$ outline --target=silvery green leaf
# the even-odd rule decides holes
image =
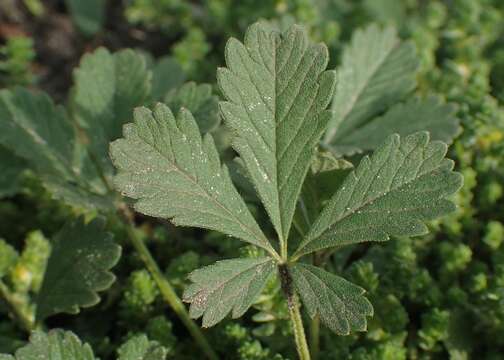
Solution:
[[[157,217],[171,219],[176,225],[197,227],[215,230],[238,238],[261,247],[273,254],[274,250],[250,213],[245,203],[236,190],[230,178],[227,168],[222,166],[211,135],[207,134],[202,138],[196,122],[190,112],[183,108],[176,117],[166,105],[158,104],[152,112],[144,107],[136,109],[133,123],[124,126],[124,138],[111,143],[111,157],[119,172],[114,180],[116,188],[126,196],[135,199],[135,209],[144,214]]]
[[[386,241],[391,236],[412,236],[424,234],[428,232],[425,222],[439,217],[454,210],[455,206],[448,198],[462,186],[462,175],[453,171],[453,161],[445,159],[447,145],[439,141],[430,141],[428,133],[420,132],[401,139],[398,134],[390,136],[381,147],[376,150],[371,157],[364,157],[356,169],[349,174],[338,190],[328,202],[297,250],[295,257],[315,251],[327,248],[367,241]]]
[[[94,52],[83,56],[79,66],[74,72],[74,87],[72,91],[71,105],[72,115],[75,119],[84,129],[88,137],[89,149],[97,159],[105,174],[110,177],[113,173],[113,169],[108,154],[109,142],[120,137],[122,126],[131,120],[133,108],[142,105],[149,95],[151,88],[151,73],[147,68],[144,57],[130,49],[120,51],[113,54],[104,48],[99,48]]]
[[[252,181],[268,213],[280,239],[286,239],[288,235],[299,194],[317,144],[331,116],[331,112],[326,109],[332,97],[335,81],[335,72],[325,71],[328,61],[328,50],[324,44],[313,44],[309,41],[305,30],[298,26],[292,26],[284,35],[263,23],[256,23],[247,30],[243,44],[234,38],[228,41],[225,52],[227,68],[219,68],[217,76],[218,83],[227,101],[220,103],[221,112],[226,123],[237,134],[232,145],[243,160]]]
[[[235,259],[220,261],[214,264],[194,271],[188,277],[194,283],[187,287],[184,293],[184,301],[191,303],[190,314],[193,319],[203,316],[203,327],[210,327],[221,321],[228,313],[232,312],[232,317],[237,318],[243,315],[260,294],[267,281],[276,269],[274,260],[268,257],[253,259]]]
[[[313,319],[318,313],[322,322],[338,335],[348,335],[351,330],[356,331],[365,331],[367,328],[367,323],[366,316],[373,316],[373,308],[371,304],[364,296],[365,290],[338,276],[332,274],[320,268],[307,264],[301,263],[297,263],[289,269],[294,286],[310,316]]]

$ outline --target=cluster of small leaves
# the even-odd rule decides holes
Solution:
[[[399,135],[389,136],[371,157],[364,157],[356,169],[349,174],[323,208],[290,258],[287,249],[290,231],[299,196],[318,143],[328,124],[335,121],[335,115],[326,109],[332,99],[336,79],[334,71],[325,71],[328,61],[327,47],[310,43],[304,30],[295,25],[282,34],[265,23],[256,23],[247,30],[243,44],[232,38],[225,47],[227,68],[219,68],[217,76],[219,85],[227,101],[220,102],[221,113],[227,125],[234,133],[233,147],[239,155],[247,174],[277,233],[278,247],[274,247],[252,216],[233,185],[226,166],[221,165],[211,134],[202,137],[193,116],[186,108],[175,114],[165,105],[156,105],[153,111],[143,108],[135,110],[135,122],[124,126],[124,138],[111,143],[111,157],[119,172],[114,180],[115,186],[125,195],[136,200],[134,209],[147,215],[170,219],[174,224],[216,230],[262,248],[268,256],[253,258],[224,260],[192,272],[188,277],[193,283],[185,289],[184,299],[191,303],[190,315],[195,318],[203,317],[203,327],[213,326],[230,313],[235,318],[244,314],[258,296],[277,267],[288,261],[288,277],[312,317],[318,314],[323,322],[338,334],[347,334],[352,330],[366,330],[366,317],[372,314],[371,304],[363,296],[364,290],[335,275],[307,264],[296,262],[300,257],[323,249],[367,241],[385,241],[391,236],[420,235],[427,232],[425,222],[453,211],[454,205],[446,199],[461,186],[461,176],[452,171],[453,162],[445,159],[446,145],[441,142],[429,140],[428,133],[421,132],[400,139]],[[444,111],[440,121],[454,122]],[[411,80],[398,87],[409,91]],[[349,79],[340,79],[340,83],[354,83]],[[391,38],[390,31],[380,36]],[[369,89],[365,81],[360,87]]]
[[[97,360],[91,347],[87,344],[82,342],[76,335],[71,332],[65,332],[61,330],[55,330],[47,334],[40,332],[34,332],[30,338],[29,344],[17,350],[14,356],[0,354],[0,360],[29,360],[33,359],[56,360],[62,359],[85,360]],[[117,351],[117,360],[166,360],[166,349],[154,342],[149,341],[146,336],[139,336],[131,339],[122,345]]]

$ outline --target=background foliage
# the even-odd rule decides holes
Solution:
[[[504,140],[504,4],[498,0],[402,0],[276,0],[208,0],[200,1],[164,0],[92,1],[95,11],[79,7],[85,2],[69,1],[7,0],[0,5],[0,87],[20,85],[44,89],[59,103],[65,103],[82,123],[106,119],[106,112],[89,116],[85,92],[72,85],[72,72],[83,54],[103,45],[111,51],[100,50],[94,55],[120,73],[121,59],[135,57],[131,51],[114,52],[129,47],[146,58],[146,66],[153,71],[152,84],[135,86],[136,93],[129,96],[134,106],[162,99],[176,108],[184,103],[196,115],[202,107],[212,108],[219,94],[208,85],[183,84],[186,80],[215,84],[215,68],[224,64],[224,44],[231,35],[241,39],[248,24],[265,18],[283,29],[294,22],[306,25],[313,41],[325,41],[330,50],[330,69],[341,63],[341,53],[355,30],[371,23],[396,25],[400,38],[411,40],[417,47],[419,66],[415,96],[436,95],[457,105],[456,113],[463,129],[451,148],[451,156],[465,179],[464,189],[457,196],[458,212],[431,225],[432,234],[414,238],[399,238],[381,245],[358,245],[351,253],[337,252],[329,259],[328,268],[367,290],[376,311],[366,332],[338,338],[322,327],[321,359],[501,359],[504,347],[504,301]],[[47,328],[61,327],[74,332],[102,359],[115,359],[118,347],[129,339],[150,346],[144,336],[162,346],[169,359],[193,358],[192,341],[176,316],[164,305],[155,283],[125,239],[124,230],[111,219],[106,228],[123,247],[123,257],[113,271],[118,279],[97,306],[83,311],[77,316],[59,315],[46,320]],[[33,311],[31,302],[43,288],[42,277],[50,252],[52,238],[57,242],[64,224],[82,214],[91,220],[95,211],[84,205],[71,207],[61,204],[34,174],[34,168],[0,146],[0,277],[28,317]],[[286,308],[277,282],[271,281],[251,311],[242,320],[227,321],[206,332],[217,351],[233,360],[294,359]],[[231,256],[259,257],[257,250],[212,232],[176,228],[164,222],[138,216],[136,234],[145,240],[181,296],[188,284],[187,273],[199,267]],[[8,318],[8,309],[0,303],[0,353],[10,353],[27,342],[23,326]],[[223,159],[230,159],[229,136],[216,117],[204,126],[212,130]],[[85,56],[76,75],[90,79],[94,57]],[[79,178],[94,194],[103,191],[92,173]],[[71,169],[47,169],[47,177],[76,176]],[[108,89],[110,98],[121,99],[119,79],[117,87]],[[249,205],[261,220],[267,217],[251,200]],[[93,147],[100,149],[104,141],[92,139]],[[114,69],[101,76],[112,76]],[[233,176],[240,180],[239,170]]]

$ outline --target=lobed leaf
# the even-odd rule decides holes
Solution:
[[[167,350],[163,347],[154,342],[149,341],[145,335],[140,335],[134,337],[129,340],[118,349],[118,360],[165,360],[167,355]]]
[[[108,289],[115,280],[114,275],[109,270],[118,262],[122,248],[113,242],[111,234],[104,231],[104,223],[97,219],[86,225],[82,218],[67,224],[55,237],[41,288],[37,300],[37,319],[41,321],[47,317],[62,312],[75,314],[79,312],[79,307],[89,307],[98,303],[100,299],[97,292]]]
[[[345,180],[334,196],[330,199],[295,253],[294,258],[321,249],[367,241],[386,241],[391,236],[411,236],[424,234],[428,231],[424,222],[438,217],[454,210],[456,205],[446,199],[462,186],[462,175],[452,171],[453,161],[444,158],[448,147],[440,141],[429,141],[429,133],[421,132],[408,136],[401,141],[398,134],[390,136],[381,147],[377,149],[371,157],[365,156],[359,165]]]
[[[235,259],[220,261],[214,264],[194,271],[188,277],[193,283],[186,288],[183,295],[184,301],[191,303],[190,310],[190,317],[195,318],[203,317],[202,327],[211,327],[225,318],[228,313],[232,311],[232,318],[238,318],[244,314],[260,294],[267,281],[276,268],[274,260],[270,257],[254,259]]]
[[[344,50],[342,58],[342,63],[338,70],[338,81],[332,104],[332,109],[334,113],[324,137],[324,144],[336,144],[352,134],[356,129],[393,104],[401,100],[406,95],[413,90],[416,84],[415,76],[418,68],[418,61],[414,45],[409,42],[401,42],[396,33],[395,29],[391,27],[381,29],[376,25],[371,25],[366,28],[355,32],[350,43]]]
[[[194,82],[188,82],[179,88],[171,90],[165,97],[165,102],[174,112],[178,112],[182,108],[187,108],[193,115],[202,133],[206,133],[216,129],[220,123],[220,119],[218,111],[218,97],[212,94],[212,87],[208,84],[202,84],[198,85]]]
[[[79,154],[75,129],[69,120],[63,108],[56,106],[45,93],[34,93],[22,88],[16,88],[12,90],[0,90],[0,143],[19,157],[26,160],[29,166],[37,172],[51,192],[57,197],[72,205],[82,206],[93,209],[98,208],[108,208],[112,205],[106,195],[107,191],[99,180],[96,171],[90,171],[82,166],[86,154]]]
[[[432,140],[440,140],[449,144],[459,132],[459,120],[455,117],[456,107],[452,104],[444,103],[441,98],[434,96],[430,96],[425,98],[413,98],[404,103],[400,103],[390,108],[384,115],[366,123],[362,126],[354,129],[351,133],[331,145],[331,150],[336,153],[346,154],[358,152],[363,150],[367,151],[376,149],[390,134],[396,133],[402,136],[409,135],[418,131],[429,131]]]
[[[301,298],[311,318],[319,314],[322,322],[338,335],[348,335],[351,330],[358,331],[365,331],[367,328],[367,323],[366,316],[373,316],[373,308],[370,302],[363,296],[365,290],[355,285],[340,277],[327,272],[322,269],[308,264],[301,263],[297,263],[290,268],[290,272],[294,286]]]
[[[16,351],[15,356],[5,355],[0,355],[0,360],[61,360],[65,359],[80,360],[94,360],[96,359],[91,348],[88,344],[83,344],[76,335],[69,331],[57,330],[52,330],[48,334],[38,331],[33,332],[29,340],[28,344]]]
[[[71,106],[73,116],[76,120],[87,132],[90,150],[94,155],[107,176],[112,176],[113,170],[108,154],[109,142],[120,137],[123,124],[131,120],[131,114],[134,107],[142,105],[149,95],[151,88],[151,72],[147,70],[145,59],[139,54],[129,49],[112,54],[104,48],[99,48],[93,53],[87,54],[83,57],[79,66],[74,72],[74,87],[72,91]]]
[[[273,249],[250,213],[245,203],[236,190],[230,178],[227,168],[221,165],[212,137],[208,134],[202,139],[197,124],[189,111],[185,109],[181,110],[176,119],[166,104],[157,104],[153,112],[145,108],[136,108],[134,116],[135,122],[124,127],[124,138],[111,143],[111,157],[119,172],[114,180],[116,188],[125,195],[136,200],[135,209],[144,214],[157,217],[170,219],[177,225],[198,227],[215,230],[238,238],[261,247],[272,253]]]
[[[268,213],[280,239],[286,239],[289,232],[299,193],[310,164],[314,151],[331,116],[331,112],[326,109],[331,99],[335,82],[335,72],[325,71],[328,61],[328,51],[325,45],[310,43],[305,31],[297,26],[292,26],[284,35],[262,23],[256,23],[247,30],[243,44],[233,38],[228,41],[225,52],[227,68],[218,69],[217,77],[220,88],[228,101],[220,103],[221,112],[226,123],[234,132],[236,136],[233,146],[243,160],[253,183]]]

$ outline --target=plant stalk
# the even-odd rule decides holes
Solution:
[[[312,360],[316,360],[318,357],[320,349],[320,318],[318,314],[316,314],[314,318],[311,320],[310,325],[310,345]]]
[[[217,355],[209,344],[198,325],[191,319],[182,301],[164,275],[155,261],[146,245],[137,235],[131,220],[131,216],[127,211],[123,211],[124,224],[128,235],[134,247],[148,270],[155,281],[164,299],[178,316],[208,359],[215,360],[219,359]]]
[[[290,318],[293,328],[296,346],[299,357],[300,360],[311,360],[310,353],[304,329],[298,300],[292,288],[292,280],[286,264],[279,264],[279,270],[282,288],[287,300]]]
[[[29,333],[36,329],[34,319],[21,308],[22,306],[14,297],[11,292],[5,284],[0,280],[0,298],[2,298],[8,307],[13,316],[18,323],[20,327]]]

